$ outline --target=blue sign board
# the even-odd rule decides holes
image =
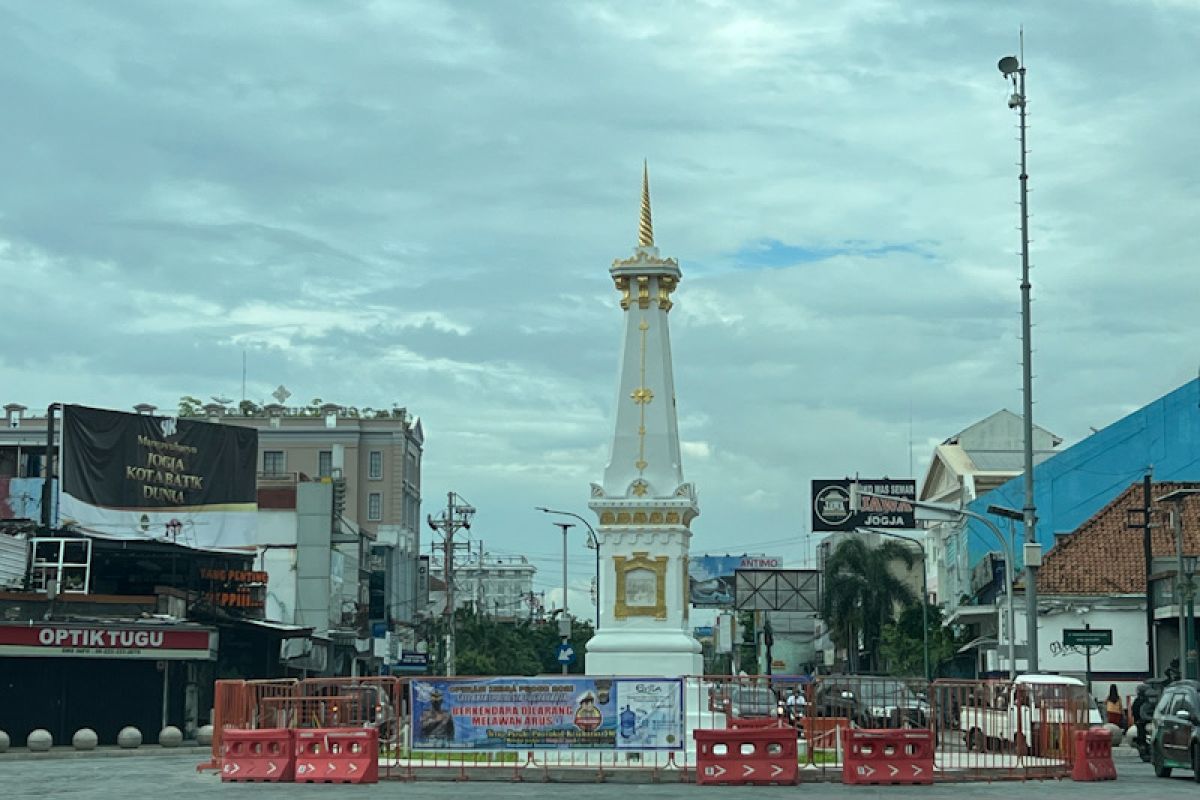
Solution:
[[[419,678],[411,682],[412,748],[416,749],[480,750],[593,749],[676,750],[685,746],[684,687],[681,679],[645,678],[546,677],[542,678],[498,677],[477,679]]]
[[[574,663],[576,659],[575,651],[569,643],[564,642],[559,645],[557,649],[557,661],[561,664],[569,665]]]

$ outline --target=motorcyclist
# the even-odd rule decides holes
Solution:
[[[1153,716],[1153,707],[1148,702],[1148,686],[1144,683],[1138,685],[1135,698],[1131,707],[1131,715],[1136,726],[1134,741],[1137,752],[1142,753],[1147,747],[1147,724]]]

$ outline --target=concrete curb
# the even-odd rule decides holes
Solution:
[[[13,750],[0,754],[0,762],[10,761],[124,757],[189,756],[202,760],[211,756],[211,747],[185,744],[178,747],[162,747],[158,745],[145,745],[136,749],[123,749],[113,745],[102,746],[90,751],[78,751],[69,746],[57,746],[46,752],[31,752],[24,748]]]

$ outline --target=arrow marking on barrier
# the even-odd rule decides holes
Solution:
[[[922,774],[923,770],[915,764],[911,764],[914,776],[918,776]]]
[[[273,762],[267,762],[267,770],[266,774],[270,775],[277,771],[277,765]]]
[[[776,777],[784,771],[784,768],[775,764],[770,765],[772,769],[772,773],[771,777]]]
[[[240,769],[240,765],[234,763],[229,764],[224,764],[224,771],[230,774],[236,774]]]
[[[748,764],[743,764],[742,767],[744,771],[743,777],[747,777],[753,774],[755,770],[754,767]]]
[[[352,762],[348,764],[348,769],[350,773],[357,772],[358,766]]]
[[[898,774],[900,769],[893,765],[889,764],[885,766],[887,766],[890,772],[890,777],[894,777]]]
[[[869,777],[874,774],[876,770],[870,766],[864,765],[859,766],[859,774]]]
[[[718,778],[725,774],[728,771],[726,769],[718,765],[714,765],[709,769],[709,773],[713,776]]]
[[[337,767],[335,763],[331,762],[327,763],[328,768],[328,772],[332,772],[336,771]]]

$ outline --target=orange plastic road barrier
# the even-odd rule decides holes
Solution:
[[[379,779],[379,750],[378,731],[373,728],[330,728],[294,730],[295,756],[295,782],[300,783],[349,783],[356,784],[377,783]]]
[[[739,785],[796,784],[798,777],[797,747],[794,728],[787,727],[761,727],[721,730],[694,729],[693,735],[697,744],[696,783],[700,785]]]
[[[279,728],[258,730],[225,730],[222,742],[221,767],[221,779],[225,782],[292,782],[294,765],[291,730]]]
[[[1112,742],[1111,735],[1107,729],[1098,727],[1074,732],[1074,762],[1071,776],[1073,780],[1083,782],[1117,780],[1117,775],[1112,756]]]
[[[843,783],[849,785],[928,785],[933,783],[933,759],[934,747],[932,731],[920,729],[844,729],[842,734],[843,750]]]

